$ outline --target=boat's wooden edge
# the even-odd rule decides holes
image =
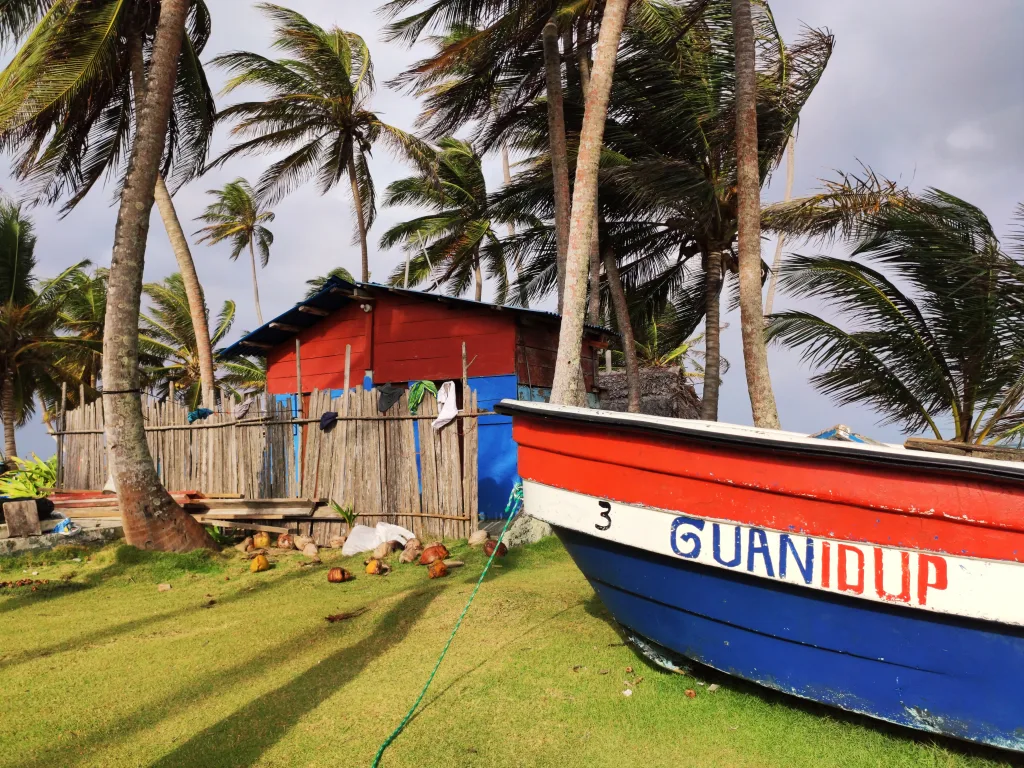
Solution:
[[[639,419],[632,415],[614,412],[547,406],[543,404],[505,400],[495,405],[494,412],[510,416],[520,415],[543,420],[566,421],[626,432],[643,432],[680,437],[696,441],[776,454],[785,454],[862,464],[879,465],[971,477],[989,481],[1000,480],[1024,483],[1024,462],[1018,466],[1011,466],[989,455],[985,457],[881,447],[824,440],[795,441],[791,439],[773,438],[770,433],[755,435],[695,428],[683,422],[675,423],[666,419]]]
[[[907,449],[949,455],[972,457],[1003,461],[1024,462],[1024,449],[1013,448],[1004,446],[984,445],[926,438],[914,437],[906,440],[903,446]]]

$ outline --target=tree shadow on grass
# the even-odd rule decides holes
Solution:
[[[791,695],[733,676],[680,655],[669,652],[674,662],[687,671],[690,677],[712,684],[716,684],[742,694],[755,697],[770,705],[789,707],[813,716],[880,732],[897,739],[915,742],[923,746],[940,748],[964,757],[982,758],[996,762],[1014,765],[1024,765],[1021,757],[1007,751],[946,736],[928,733]],[[637,657],[650,671],[663,674],[672,674],[651,661],[631,643],[629,630],[614,619],[595,593],[585,601],[585,609],[589,615],[607,623],[621,639],[622,643],[633,651]],[[684,695],[685,686],[680,686],[679,694]]]
[[[66,638],[46,646],[37,646],[0,659],[0,670],[56,654],[76,650],[112,639],[120,635],[134,632],[154,624],[188,615],[197,609],[197,604],[193,603],[175,609],[128,620],[75,637]],[[237,601],[260,596],[303,576],[309,576],[307,571],[297,570],[281,577],[272,582],[260,581],[247,588],[241,588],[233,594],[218,598],[218,605],[226,605]],[[106,578],[118,575],[124,571],[123,566],[115,563],[89,575],[85,585],[69,590],[65,586],[64,591],[50,595],[49,599],[57,599],[98,585]],[[39,606],[40,602],[37,597],[32,603]]]
[[[441,590],[432,588],[411,594],[381,617],[375,630],[364,639],[331,655],[278,688],[258,697],[219,722],[197,734],[153,764],[153,768],[178,768],[182,766],[250,765],[289,732],[303,716],[316,708],[354,678],[372,661],[385,653],[404,639]]]
[[[193,679],[154,702],[147,703],[118,720],[116,733],[100,730],[68,740],[58,737],[46,748],[34,754],[32,758],[18,764],[13,768],[48,768],[55,765],[66,766],[94,760],[96,748],[109,749],[132,740],[136,734],[154,727],[177,713],[192,707],[195,701],[222,693],[237,685],[245,683],[252,670],[275,666],[286,666],[318,639],[331,641],[331,634],[341,639],[351,634],[366,631],[366,626],[374,620],[374,610],[380,602],[402,601],[411,595],[411,590],[365,606],[370,610],[365,615],[339,625],[329,626],[319,623],[295,635],[289,635],[252,656],[242,656],[229,666]]]

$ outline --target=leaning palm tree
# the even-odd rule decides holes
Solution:
[[[195,234],[203,235],[198,242],[208,242],[211,246],[228,239],[233,247],[229,257],[235,261],[243,250],[248,250],[250,256],[255,308],[259,325],[263,325],[259,296],[256,262],[256,250],[259,250],[262,266],[266,267],[269,261],[270,249],[274,239],[272,232],[264,225],[273,221],[276,214],[265,209],[247,180],[240,178],[218,190],[208,190],[215,200],[197,220],[204,221],[208,225]]]
[[[146,440],[139,390],[139,319],[148,227],[176,88],[176,77],[189,9],[196,7],[188,0],[161,0],[158,23],[155,29],[145,87],[118,210],[110,272],[104,335],[103,379],[105,426],[112,475],[116,486],[126,541],[131,545],[160,550],[188,550],[215,546],[208,532],[175,502],[162,486]]]
[[[88,263],[83,262],[67,269],[55,279],[39,283],[33,274],[35,263],[34,250],[36,239],[31,221],[24,217],[16,204],[0,201],[0,409],[4,431],[5,453],[8,458],[18,456],[15,429],[24,425],[34,412],[36,396],[52,402],[61,382],[72,383],[77,364],[99,346],[67,334],[61,324],[62,308],[73,284],[69,277]]]
[[[129,151],[137,132],[148,72],[152,67],[156,26],[163,4],[158,0],[97,0],[85,3],[68,0],[24,1],[6,3],[0,10],[0,43],[22,44],[0,77],[0,149],[19,153],[14,169],[16,177],[27,182],[31,200],[52,203],[64,200],[63,213],[70,211],[104,178],[116,179],[119,190],[127,172]],[[204,168],[214,123],[215,107],[200,58],[211,32],[211,19],[204,0],[196,0],[188,6],[185,32],[176,66],[170,118],[167,124],[155,187],[156,201],[180,269],[185,276],[203,358],[204,377],[213,380],[212,352],[202,314],[202,291],[188,244],[177,215],[165,177],[173,187],[191,178]]]
[[[460,295],[473,283],[475,301],[482,301],[484,260],[489,276],[496,281],[497,303],[505,303],[508,284],[506,267],[490,210],[481,158],[469,142],[447,137],[439,141],[434,171],[398,180],[388,186],[384,206],[414,205],[429,212],[393,227],[382,236],[379,247],[387,249],[400,244],[407,252],[406,264],[397,268],[390,278],[392,285],[418,285],[433,276],[433,286],[445,286],[450,295]]]
[[[338,267],[331,270],[325,275],[319,276],[306,281],[307,291],[304,298],[309,299],[321,292],[326,286],[330,279],[334,277],[353,284],[356,281],[349,271],[342,267]]]
[[[173,391],[191,410],[203,403],[197,350],[184,284],[180,274],[172,274],[159,283],[147,283],[144,288],[150,307],[141,315],[140,334],[140,349],[148,360],[143,366],[146,383],[157,397],[166,397]],[[218,316],[212,339],[215,344],[223,340],[233,324],[236,309],[234,301],[225,301]]]
[[[968,443],[994,442],[1020,432],[1024,414],[1024,248],[1004,250],[980,209],[934,188],[917,197],[906,194],[848,220],[853,258],[793,255],[783,263],[779,280],[781,289],[793,297],[826,302],[833,317],[828,319],[806,310],[790,310],[772,315],[768,327],[769,340],[800,350],[805,361],[820,371],[810,379],[814,386],[840,403],[865,403],[880,412],[884,423],[900,424],[907,433],[926,429],[942,440],[944,420],[952,423],[952,439]],[[811,210],[821,212],[820,201]]]
[[[257,194],[272,204],[315,175],[321,192],[326,193],[347,176],[351,187],[361,251],[361,280],[369,280],[368,231],[375,217],[375,193],[367,159],[374,145],[381,141],[397,153],[422,161],[429,156],[429,150],[413,136],[380,120],[367,104],[375,89],[372,63],[368,47],[362,37],[335,27],[326,31],[295,11],[265,2],[257,6],[275,22],[275,47],[291,57],[274,60],[252,52],[234,52],[214,58],[214,62],[232,74],[223,92],[228,93],[247,85],[265,90],[268,100],[237,103],[220,112],[219,121],[236,122],[231,135],[243,139],[214,161],[215,166],[239,155],[267,153],[293,147],[287,156],[271,165],[259,180]]]

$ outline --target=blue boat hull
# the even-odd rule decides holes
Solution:
[[[683,656],[735,676],[800,697],[921,730],[1024,752],[1024,628],[959,618],[864,601],[713,568],[633,548],[558,527],[556,532],[613,617],[627,628]]]

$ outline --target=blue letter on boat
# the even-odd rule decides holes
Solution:
[[[677,533],[680,525],[691,525],[699,531],[703,530],[705,525],[705,521],[700,519],[696,519],[680,516],[673,521],[670,539],[671,547],[676,554],[682,557],[692,559],[699,557],[701,549],[701,541],[699,536],[693,532],[689,532],[682,534]],[[687,552],[681,551],[677,544],[677,538],[684,542],[692,545],[691,549]]]
[[[748,547],[747,568],[748,572],[754,573],[754,560],[755,554],[761,555],[763,559],[766,571],[768,576],[774,578],[774,570],[770,555],[766,533],[763,529],[751,528],[749,534]],[[755,545],[755,534],[756,534],[760,542]]]
[[[780,539],[780,578],[785,579],[787,574],[787,551],[791,551],[798,568],[806,584],[811,584],[813,575],[814,555],[814,547],[812,538],[806,538],[806,555],[803,563],[801,562],[795,545],[788,534],[781,534]]]
[[[713,551],[714,559],[720,564],[726,567],[733,568],[740,564],[741,560],[741,530],[739,526],[734,526],[734,556],[732,560],[727,562],[721,558],[721,527],[717,522],[713,526]]]

